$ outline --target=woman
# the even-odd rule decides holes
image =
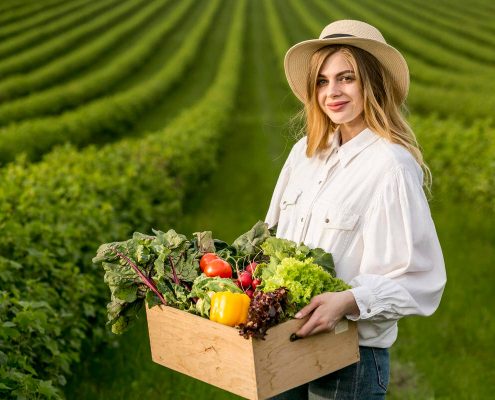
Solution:
[[[360,21],[342,20],[327,25],[318,39],[305,41],[295,45],[286,54],[285,69],[289,84],[295,94],[304,104],[306,135],[294,145],[279,177],[266,218],[269,227],[277,226],[277,236],[325,249],[333,254],[337,275],[349,283],[354,289],[338,293],[325,293],[316,297],[295,316],[299,318],[311,316],[296,334],[305,336],[333,329],[339,320],[345,317],[358,322],[361,361],[358,363],[275,397],[279,399],[377,399],[385,397],[389,378],[389,348],[397,338],[397,320],[406,315],[431,315],[438,306],[446,281],[443,257],[423,188],[430,184],[429,171],[423,160],[415,136],[401,113],[409,88],[409,71],[405,60],[397,50],[387,44],[378,29]]]

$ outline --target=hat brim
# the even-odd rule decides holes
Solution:
[[[306,99],[306,81],[309,71],[311,57],[317,50],[327,45],[340,44],[345,44],[360,48],[372,54],[383,66],[391,75],[401,97],[399,102],[403,103],[406,99],[409,88],[409,70],[406,61],[399,51],[387,44],[370,39],[351,37],[338,37],[340,38],[317,39],[304,41],[297,44],[292,47],[287,51],[284,62],[284,66],[286,75],[289,85],[298,99],[304,103]]]

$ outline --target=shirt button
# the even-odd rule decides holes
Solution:
[[[329,221],[329,219],[327,217],[325,220],[325,223],[328,223]]]
[[[366,310],[368,314],[371,313],[371,309],[369,308]]]
[[[301,218],[300,221],[303,222],[304,220],[304,218]]]
[[[321,180],[317,183],[320,184],[322,183],[322,180]]]
[[[287,204],[287,201],[283,201],[283,204]]]

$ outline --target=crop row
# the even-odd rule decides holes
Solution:
[[[60,33],[65,33],[68,29],[90,20],[100,13],[111,7],[114,3],[110,2],[93,3],[88,6],[88,0],[82,0],[72,2],[54,10],[49,10],[39,14],[30,19],[14,25],[0,28],[0,39],[2,39],[0,46],[0,58],[5,58],[21,51],[30,46],[38,44]],[[12,38],[7,37],[24,30],[27,31]],[[74,11],[78,11],[73,14],[64,15]],[[48,22],[53,19],[54,21]]]
[[[144,0],[127,0],[114,6],[110,11],[95,18],[90,22],[77,27],[60,36],[46,42],[42,43],[35,47],[0,61],[0,78],[3,79],[7,76],[16,73],[27,72],[32,70],[79,45],[89,38],[103,32],[110,27],[124,19],[140,8],[145,3]],[[115,0],[105,0],[104,5],[107,1],[115,3]],[[101,6],[99,1],[96,5]]]
[[[436,197],[446,199],[454,203],[462,202],[493,215],[495,211],[495,130],[491,120],[477,120],[469,125],[461,124],[457,118],[441,119],[434,115],[427,117],[411,117],[411,123],[422,145],[425,159],[431,168],[433,176],[433,202]]]
[[[460,37],[470,39],[470,44],[491,45],[495,45],[495,35],[487,29],[482,28],[477,24],[463,19],[461,24],[453,18],[452,14],[448,15],[444,10],[435,9],[435,3],[427,2],[422,1],[421,7],[411,2],[401,2],[396,6],[416,21],[420,20],[429,26],[435,25],[442,32],[450,32]],[[384,3],[393,8],[395,3],[388,2]],[[456,14],[458,18],[462,18],[462,14]],[[485,51],[488,49],[485,46]]]
[[[144,31],[141,35],[140,40],[131,47],[114,57],[103,67],[90,74],[85,74],[80,78],[72,80],[64,84],[48,88],[47,90],[36,92],[28,96],[0,105],[0,125],[31,118],[58,114],[68,109],[73,108],[106,93],[117,83],[129,75],[145,63],[164,40],[165,36],[175,28],[191,6],[191,1],[187,0],[180,3],[174,10],[170,11],[164,22],[155,25],[149,30]],[[137,23],[140,27],[152,16],[160,11],[153,7],[133,16],[132,26]],[[103,44],[119,39],[122,32],[114,29],[95,43],[101,48]],[[82,60],[86,56],[81,51],[76,52]],[[54,67],[53,70],[52,79],[56,79],[57,75]],[[62,73],[67,70],[61,66],[57,70]],[[47,82],[40,78],[39,83]],[[162,7],[162,3],[153,3]]]
[[[128,236],[133,229],[147,230],[153,225],[170,223],[176,216],[186,192],[194,190],[202,175],[214,166],[220,137],[227,124],[234,103],[241,64],[245,8],[246,1],[237,2],[231,26],[226,37],[228,41],[215,80],[202,100],[190,109],[183,112],[164,130],[139,139],[127,139],[100,149],[93,147],[80,151],[68,147],[52,152],[43,162],[28,165],[12,164],[2,170],[0,207],[4,212],[10,209],[12,217],[6,218],[3,212],[0,224],[4,227],[0,245],[4,257],[0,258],[0,280],[2,284],[0,314],[3,323],[0,327],[0,353],[3,361],[0,365],[0,393],[2,398],[33,397],[61,397],[59,387],[63,386],[71,364],[78,360],[83,340],[89,336],[96,343],[105,337],[100,327],[104,319],[104,303],[107,297],[102,280],[102,272],[92,269],[90,259],[99,243]],[[22,260],[22,264],[11,260]]]
[[[70,77],[98,61],[100,57],[111,51],[113,47],[123,42],[131,35],[135,34],[144,28],[151,18],[156,17],[156,13],[160,11],[167,2],[154,2],[145,6],[124,22],[103,34],[96,40],[88,43],[42,67],[28,74],[16,75],[9,78],[0,83],[0,101],[4,102],[10,100],[14,99],[27,93],[33,93],[41,89],[48,87]]]
[[[268,27],[270,31],[270,36],[272,39],[273,47],[281,61],[280,63],[280,67],[283,68],[283,63],[284,57],[286,52],[289,47],[289,42],[284,33],[282,24],[280,20],[274,5],[273,1],[263,1],[264,9]]]
[[[338,7],[360,19],[372,21],[379,26],[385,37],[389,38],[390,42],[400,48],[407,53],[415,56],[425,61],[429,64],[436,65],[443,68],[464,73],[471,73],[474,71],[488,75],[493,73],[491,66],[480,64],[461,55],[445,48],[433,42],[431,37],[423,37],[412,31],[382,16],[372,7],[363,7],[361,4],[336,0],[331,6]]]
[[[409,11],[391,5],[380,2],[379,3],[367,1],[361,3],[364,8],[372,8],[386,19],[392,21],[397,25],[404,26],[419,38],[427,40],[457,56],[471,60],[480,63],[491,65],[495,62],[495,52],[487,51],[486,45],[482,45],[475,41],[467,39],[464,35],[446,31],[435,24],[423,22],[421,18],[411,18]]]
[[[208,29],[211,24],[218,5],[218,0],[209,3],[202,18],[188,35],[188,41],[181,46],[157,74],[141,84],[111,96],[101,98],[60,116],[29,120],[22,123],[10,125],[0,130],[0,162],[12,161],[18,153],[24,152],[30,159],[36,159],[56,145],[61,143],[70,142],[79,146],[90,144],[98,138],[99,142],[114,140],[118,137],[126,134],[143,113],[165,94],[170,87],[185,71],[187,66],[192,62],[199,47],[204,41]]]
[[[18,1],[14,4],[8,9],[3,9],[0,18],[0,24],[4,25],[17,23],[15,22],[28,18],[43,9],[58,5],[64,2],[64,0],[47,0],[49,1],[42,2],[38,1],[29,3],[24,5],[19,3]]]
[[[455,118],[460,122],[468,125],[479,119],[484,119],[495,123],[493,116],[493,111],[495,108],[495,96],[488,94],[482,96],[480,92],[470,94],[459,91],[453,91],[446,88],[440,88],[413,82],[411,86],[408,98],[408,104],[414,113],[418,113],[427,116],[432,113],[437,115],[442,118]]]
[[[124,40],[144,30],[142,45],[135,45],[124,53],[138,57],[146,57],[144,50],[148,45],[150,34],[145,28],[149,23],[163,12],[169,2],[155,2],[139,11],[125,22],[101,36],[98,40],[89,43],[52,63],[29,74],[13,77],[0,84],[0,99],[11,100],[0,106],[1,110],[0,125],[8,122],[36,116],[46,110],[51,114],[55,114],[64,109],[64,102],[70,106],[94,97],[91,87],[95,85],[96,80],[100,79],[97,92],[102,93],[121,77],[130,72],[129,57],[122,54],[113,58],[101,69],[89,74],[85,74],[80,78],[73,79],[64,84],[55,85],[78,71],[97,62],[103,56]],[[130,63],[134,66],[144,63],[146,59],[137,59]],[[107,83],[109,69],[114,74]],[[170,23],[164,22],[165,30],[169,28]],[[31,92],[30,96],[17,98]],[[116,67],[120,62],[121,70]],[[87,89],[89,93],[80,93]],[[41,91],[45,86],[49,89]],[[58,97],[59,101],[53,99]],[[100,84],[105,81],[105,85]]]
[[[467,2],[452,2],[449,0],[437,0],[434,4],[440,9],[439,13],[444,13],[450,16],[460,16],[460,22],[464,23],[466,20],[492,32],[495,32],[495,27],[493,24],[493,16],[494,9],[489,7],[489,2],[483,2],[476,4],[473,2],[465,3]]]

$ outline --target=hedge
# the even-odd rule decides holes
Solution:
[[[124,239],[134,230],[146,230],[152,226],[165,227],[178,218],[181,201],[214,166],[221,133],[225,128],[234,105],[241,64],[245,9],[246,1],[237,2],[232,24],[227,36],[228,40],[215,81],[199,103],[181,114],[164,130],[139,139],[128,139],[99,149],[93,146],[80,151],[68,146],[50,153],[39,164],[10,164],[0,172],[0,224],[2,231],[0,242],[0,299],[0,398],[22,397],[59,398],[71,365],[78,360],[83,341],[90,339],[95,343],[104,339],[106,332],[102,329],[108,292],[104,288],[101,271],[96,271],[90,260],[101,242]]]

